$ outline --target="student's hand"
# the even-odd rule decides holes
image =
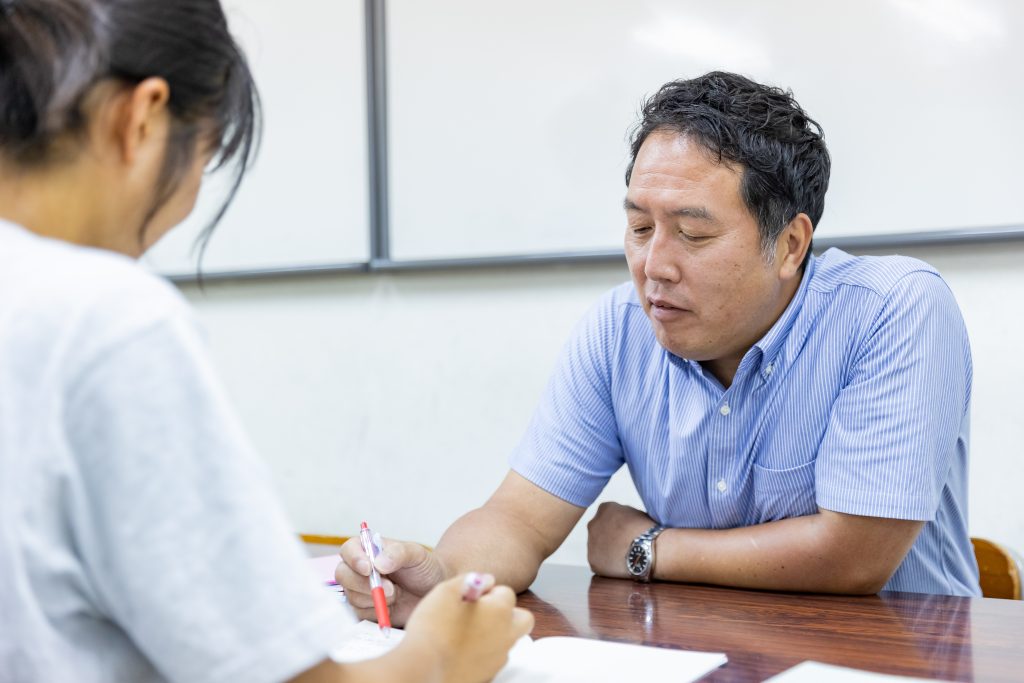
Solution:
[[[447,571],[436,554],[417,543],[384,539],[381,554],[377,557],[376,566],[383,577],[383,588],[389,604],[391,621],[396,627],[404,625],[420,599],[447,577]],[[348,602],[353,607],[360,618],[376,621],[369,583],[370,564],[358,537],[353,537],[342,546],[340,553],[342,561],[335,570],[336,581],[344,588]]]
[[[438,679],[447,683],[477,683],[491,679],[506,663],[509,650],[518,639],[532,630],[534,622],[533,614],[524,609],[515,607],[516,599],[514,592],[507,586],[493,587],[493,576],[485,575],[487,591],[474,602],[463,600],[464,574],[441,583],[422,600],[408,619],[401,647],[409,647],[425,660],[434,662],[440,675]]]
[[[626,556],[633,540],[654,525],[654,521],[644,512],[631,507],[612,502],[605,502],[600,505],[595,516],[588,524],[588,561],[593,572],[601,576],[616,578],[626,578],[630,576],[626,568]]]

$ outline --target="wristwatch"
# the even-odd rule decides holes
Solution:
[[[657,524],[634,539],[626,555],[626,564],[629,574],[639,581],[649,582],[653,574],[655,559],[654,541],[666,527]]]

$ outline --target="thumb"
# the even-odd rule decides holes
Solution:
[[[513,607],[512,624],[512,628],[514,633],[517,638],[530,633],[534,627],[535,619],[533,613],[521,607]]]
[[[383,574],[387,574],[392,581],[414,592],[421,594],[446,578],[446,570],[435,554],[419,544],[410,542],[386,542],[376,561],[377,568]]]

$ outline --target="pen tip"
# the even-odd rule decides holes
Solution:
[[[389,638],[390,636],[391,628],[386,626],[382,626],[380,629],[382,633],[385,638]]]

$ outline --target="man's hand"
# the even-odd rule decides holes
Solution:
[[[394,626],[403,626],[420,599],[436,585],[448,578],[447,570],[437,555],[419,544],[385,539],[382,551],[376,561],[377,570],[384,576],[383,587],[390,606],[390,615]],[[344,587],[347,599],[360,618],[376,620],[369,584],[370,563],[363,550],[358,537],[353,537],[342,546],[340,553],[342,561],[335,570],[336,581]]]
[[[598,575],[614,578],[630,578],[626,567],[626,555],[633,540],[656,523],[649,516],[640,510],[613,502],[605,502],[600,505],[596,514],[588,525],[588,561],[593,572]]]
[[[376,563],[377,569],[384,575],[383,588],[391,608],[391,620],[397,626],[403,626],[419,600],[437,584],[459,573],[471,571],[490,573],[515,591],[524,591],[532,582],[541,564],[564,540],[585,510],[547,492],[511,470],[500,486],[483,506],[464,515],[445,532],[433,553],[419,544],[386,539]],[[370,564],[357,537],[345,542],[340,551],[342,562],[336,569],[336,579],[346,592],[349,602],[361,618],[375,620],[369,585]]]

